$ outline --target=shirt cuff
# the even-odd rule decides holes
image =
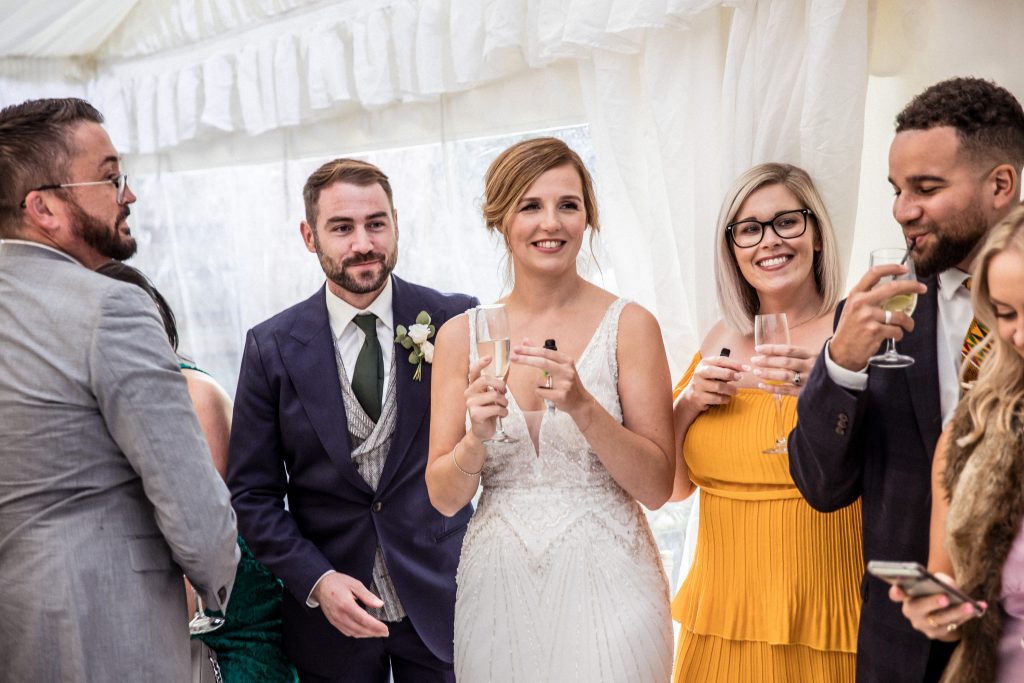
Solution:
[[[842,367],[833,361],[830,354],[830,347],[831,339],[825,345],[824,358],[828,376],[837,385],[847,390],[860,392],[866,388],[868,380],[867,372],[867,365],[859,371],[852,371]]]
[[[307,596],[306,605],[311,608],[318,608],[321,604],[312,597],[321,581],[328,575],[331,574],[336,573],[336,570],[330,569],[320,576],[314,584],[310,591],[309,595]]]

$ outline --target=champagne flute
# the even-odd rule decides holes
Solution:
[[[476,318],[477,357],[490,356],[493,361],[481,372],[504,380],[509,368],[510,354],[510,329],[504,303],[478,306]],[[514,443],[518,440],[509,436],[504,432],[500,415],[496,420],[496,431],[489,439],[485,439],[483,443]]]
[[[754,336],[755,346],[766,344],[783,344],[788,345],[790,341],[787,317],[784,313],[755,315],[754,322]],[[788,454],[787,437],[783,427],[782,404],[782,396],[776,392],[774,396],[775,412],[775,444],[761,452],[765,454]],[[765,380],[765,384],[780,385],[784,383],[776,380]]]
[[[907,265],[907,273],[900,275],[883,277],[879,284],[893,280],[916,280],[914,264],[908,257],[908,250],[899,248],[887,248],[872,251],[870,255],[870,266],[874,267],[882,265],[895,264]],[[914,358],[897,352],[895,339],[889,338],[886,343],[886,349],[884,353],[872,356],[869,360],[870,365],[887,368],[898,368],[907,367],[915,363]],[[881,306],[885,311],[902,312],[911,317],[916,307],[917,297],[916,293],[894,295]]]
[[[208,633],[218,629],[225,623],[225,619],[221,617],[206,614],[201,598],[193,586],[192,591],[195,603],[195,611],[193,616],[188,625],[190,634],[194,635]]]

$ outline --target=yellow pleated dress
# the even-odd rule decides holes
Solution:
[[[775,407],[770,393],[754,389],[741,389],[728,405],[708,408],[690,426],[682,448],[691,479],[700,487],[699,527],[694,565],[672,603],[672,617],[682,625],[672,677],[675,682],[714,683],[853,682],[860,602],[859,585],[863,571],[861,501],[828,515],[813,510],[802,498],[790,476],[787,456],[761,453],[774,442]],[[796,399],[783,396],[783,417],[787,432],[796,424]],[[677,396],[689,382],[700,358],[699,353],[674,391]]]

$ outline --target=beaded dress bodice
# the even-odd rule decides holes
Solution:
[[[569,415],[560,411],[542,413],[537,446],[531,438],[524,415],[509,392],[509,416],[503,420],[505,432],[517,443],[487,443],[487,456],[481,476],[483,491],[465,539],[459,568],[456,610],[456,675],[458,680],[519,681],[667,681],[671,664],[671,630],[669,621],[667,583],[651,532],[639,504],[615,482]],[[620,314],[627,302],[619,299],[610,306],[576,366],[582,384],[609,414],[621,423],[622,412],[618,396],[617,331]],[[470,362],[476,361],[475,340],[471,339]],[[470,312],[470,330],[474,328],[474,312]]]

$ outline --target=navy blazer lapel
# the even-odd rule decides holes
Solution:
[[[421,380],[413,380],[415,366],[407,362],[410,352],[397,343],[394,348],[396,376],[395,380],[397,421],[391,447],[376,490],[383,491],[405,458],[420,427],[427,415],[430,399],[431,365],[424,360]],[[434,324],[438,325],[440,321],[439,311],[428,310],[428,303],[414,296],[410,286],[397,277],[393,276],[393,329],[402,324],[407,328],[414,323],[418,314],[425,309],[431,316]]]
[[[916,362],[906,369],[905,376],[925,451],[931,458],[942,427],[942,420],[937,351],[938,285],[937,278],[933,276],[921,280],[928,288],[927,293],[919,296],[914,316],[915,326],[913,333],[904,337],[897,347],[899,351],[914,358]]]
[[[372,490],[358,472],[351,458],[351,445],[348,433],[346,413],[338,374],[335,350],[326,307],[325,292],[323,287],[303,304],[291,329],[286,333],[281,333],[278,342],[283,362],[302,405],[327,454],[350,483],[367,493],[372,494]]]

